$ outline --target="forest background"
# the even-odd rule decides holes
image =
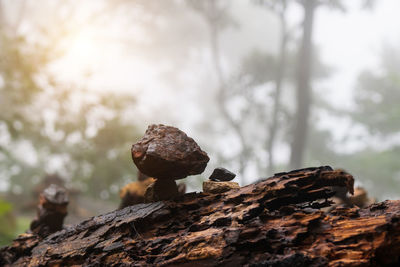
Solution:
[[[357,185],[365,188],[371,196],[379,200],[400,198],[400,192],[400,134],[400,32],[399,1],[391,0],[372,1],[306,0],[162,0],[62,0],[0,0],[0,244],[4,244],[26,229],[34,216],[38,193],[50,182],[60,183],[70,190],[71,198],[69,223],[114,209],[118,206],[118,192],[123,185],[136,180],[136,169],[131,159],[130,148],[144,132],[148,124],[161,123],[176,126],[195,139],[211,158],[206,171],[200,176],[184,179],[189,191],[201,191],[201,182],[209,176],[214,167],[222,166],[236,173],[240,184],[245,185],[270,176],[279,171],[309,166],[329,165],[347,170],[356,177]]]

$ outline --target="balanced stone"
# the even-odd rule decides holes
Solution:
[[[175,127],[160,125],[150,125],[141,140],[132,146],[131,152],[134,163],[141,172],[149,176],[159,179],[171,179],[175,180],[184,178],[190,175],[195,175],[203,172],[209,160],[207,153],[202,150],[196,142],[182,131]]]

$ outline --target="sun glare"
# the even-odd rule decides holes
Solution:
[[[101,53],[104,49],[103,45],[99,42],[94,41],[93,33],[87,31],[83,31],[65,40],[64,55],[62,59],[63,63],[68,71],[75,75],[87,75],[87,72],[94,69],[100,62],[100,58]]]
[[[55,63],[51,65],[51,71],[56,75],[57,79],[68,84],[75,82],[83,85],[95,90],[106,90],[129,91],[150,86],[153,88],[157,80],[156,73],[154,68],[142,50],[131,47],[112,38],[112,33],[108,33],[94,27],[88,27],[65,37],[61,44],[62,56]]]
[[[68,54],[78,62],[79,62],[83,65],[89,65],[87,66],[93,65],[93,64],[95,60],[96,48],[98,47],[93,40],[89,37],[79,34],[73,41],[70,49]]]

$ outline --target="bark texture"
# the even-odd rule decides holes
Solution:
[[[96,266],[142,266],[146,265],[169,266],[352,266],[379,266],[399,263],[400,247],[400,201],[386,201],[361,209],[354,207],[349,208],[337,207],[329,212],[324,212],[320,209],[332,203],[327,199],[335,193],[331,191],[332,186],[346,188],[352,193],[354,180],[352,176],[340,170],[333,170],[329,167],[312,168],[277,174],[271,178],[243,187],[236,191],[230,191],[220,194],[191,193],[180,196],[172,201],[167,201],[136,205],[92,218],[53,234],[43,239],[33,234],[20,235],[11,245],[0,250],[0,265],[25,266],[65,266],[73,265]]]

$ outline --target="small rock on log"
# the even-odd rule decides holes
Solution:
[[[237,175],[224,168],[215,168],[213,172],[209,178],[209,180],[214,181],[229,181],[233,180],[236,176]]]
[[[226,192],[230,190],[238,190],[240,187],[238,183],[234,182],[224,182],[208,181],[204,181],[203,184],[203,192],[206,193],[211,193],[215,194],[222,193]]]

